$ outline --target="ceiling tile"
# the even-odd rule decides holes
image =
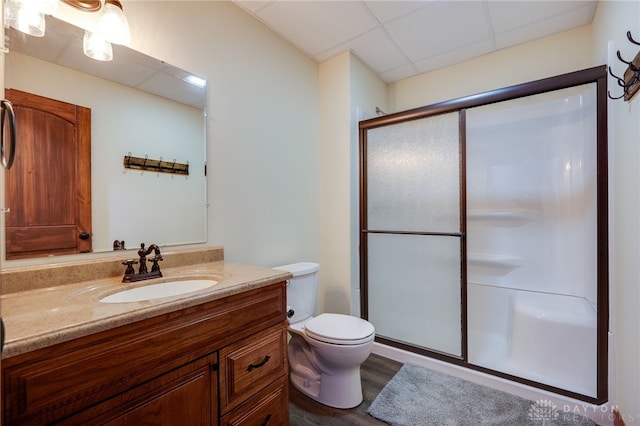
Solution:
[[[419,60],[444,53],[490,37],[490,29],[485,18],[485,7],[483,2],[466,1],[462,2],[455,1],[453,2],[434,2],[416,12],[386,23],[385,27],[390,34],[408,57],[412,60]]]
[[[431,57],[415,62],[415,65],[419,72],[422,73],[449,66],[469,60],[489,53],[493,50],[492,45],[489,39],[485,39],[462,47],[458,49],[448,51],[440,55]]]
[[[69,35],[63,34],[48,29],[46,38],[30,36],[11,27],[5,29],[6,47],[11,51],[16,51],[51,62],[55,62],[69,48]]]
[[[346,50],[350,50],[363,62],[376,73],[378,73],[397,68],[408,63],[408,59],[400,52],[384,32],[377,28],[371,31],[335,48],[317,55],[317,59],[321,62]]]
[[[287,2],[272,2],[257,13],[260,18],[291,42],[312,55],[332,48],[371,30],[378,24],[361,1],[315,1]]]
[[[545,19],[521,26],[510,31],[495,34],[496,44],[497,48],[501,49],[544,37],[557,33],[588,24],[592,18],[595,6],[591,5],[587,5],[580,8]]]
[[[493,27],[496,33],[501,33],[534,23],[540,21],[548,19],[585,6],[590,7],[595,7],[596,1],[542,1],[492,1],[488,2],[488,6]]]
[[[153,94],[180,102],[188,105],[199,106],[198,102],[202,100],[201,90],[196,86],[176,79],[175,77],[162,72],[156,72],[150,76],[147,80],[138,85],[138,88]]]
[[[381,23],[385,23],[389,21],[415,11],[433,2],[433,0],[411,0],[407,1],[399,0],[393,0],[387,1],[381,0],[383,1],[365,1],[366,6],[370,9],[375,16]]]
[[[258,12],[261,8],[266,7],[271,1],[248,0],[236,0],[235,3],[236,3],[244,8],[249,11],[254,13]]]
[[[132,87],[136,87],[154,74],[155,70],[151,69],[144,65],[131,62],[128,62],[126,69],[118,68],[115,62],[111,61],[105,62],[92,60],[88,60],[83,52],[82,45],[80,44],[73,48],[66,50],[57,62],[60,65],[75,69],[84,73],[97,76],[109,80],[113,80]],[[114,55],[117,55],[117,50],[114,48]]]
[[[397,81],[414,76],[418,73],[413,65],[404,65],[404,66],[391,70],[383,72],[379,74],[380,78],[387,83],[391,83]]]
[[[384,81],[391,82],[486,54],[495,50],[516,45],[591,23],[597,7],[598,1],[569,0],[316,0],[237,0],[238,5],[264,23],[316,61],[321,62],[345,51],[351,51]]]

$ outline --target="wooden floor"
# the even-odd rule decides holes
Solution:
[[[333,426],[346,425],[386,425],[386,423],[379,421],[367,414],[366,410],[386,384],[401,367],[401,363],[373,354],[361,365],[361,374],[364,400],[360,405],[354,408],[345,410],[332,408],[318,403],[307,397],[290,384],[290,425],[294,426],[305,425],[329,425]]]

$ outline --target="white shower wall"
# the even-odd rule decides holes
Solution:
[[[595,85],[588,85],[467,110],[467,170],[468,282],[584,297],[596,305],[596,154]]]
[[[591,396],[596,395],[596,294],[597,290],[596,107],[595,84],[591,84],[467,110],[466,166],[467,176],[467,257],[469,362]]]

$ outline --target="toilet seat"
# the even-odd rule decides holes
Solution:
[[[325,313],[311,319],[304,324],[305,334],[312,339],[327,343],[343,345],[357,345],[371,341],[374,337],[375,328],[372,324],[365,320],[354,316],[339,314]]]

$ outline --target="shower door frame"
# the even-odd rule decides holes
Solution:
[[[374,341],[384,344],[458,365],[594,404],[607,403],[608,395],[609,266],[608,256],[608,179],[607,74],[605,64],[596,67],[512,86],[370,119],[359,122],[360,151],[359,155],[360,175],[360,296],[361,318],[369,318],[368,293],[368,234],[382,231],[368,229],[367,206],[367,130],[452,112],[459,112],[460,164],[461,277],[460,281],[461,309],[461,353],[460,357],[377,336]],[[597,196],[597,376],[596,397],[589,396],[469,363],[468,358],[466,251],[466,158],[465,146],[466,130],[466,109],[582,85],[596,83],[597,110],[596,114]],[[390,230],[389,234],[425,234]]]

